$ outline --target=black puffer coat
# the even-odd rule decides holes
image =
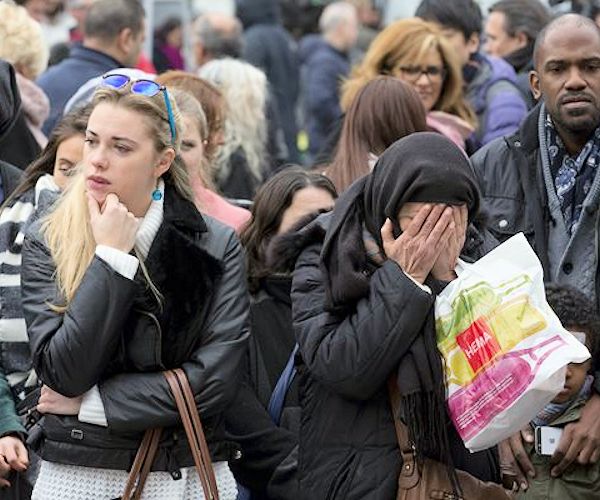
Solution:
[[[396,498],[398,478],[401,462],[386,385],[387,378],[397,367],[407,348],[404,335],[392,335],[400,322],[408,331],[421,328],[427,316],[432,314],[435,297],[422,289],[406,276],[395,262],[387,261],[373,272],[370,281],[370,295],[358,301],[353,313],[344,317],[325,312],[325,285],[320,263],[322,241],[316,240],[305,246],[296,265],[292,289],[294,327],[302,360],[299,369],[301,416],[299,470],[302,499],[313,500],[391,500]],[[499,476],[495,450],[469,454],[449,422],[451,453],[455,466],[484,480],[497,481]],[[473,238],[468,240],[468,255],[473,259],[479,258],[490,250],[496,243],[472,231]],[[315,223],[327,227],[330,215],[322,215]]]
[[[155,427],[166,427],[153,470],[166,470],[177,476],[179,467],[192,466],[193,462],[170,389],[161,371],[177,367],[185,370],[195,395],[213,460],[228,460],[235,450],[224,438],[222,413],[235,396],[248,337],[247,326],[248,303],[242,249],[233,231],[210,218],[202,218],[192,203],[180,197],[169,183],[165,189],[164,218],[145,262],[150,277],[163,296],[161,308],[148,288],[140,268],[134,280],[124,278],[98,257],[94,258],[65,314],[56,313],[48,304],[63,304],[54,277],[55,265],[36,223],[24,243],[22,278],[23,305],[35,369],[44,384],[67,397],[79,396],[98,384],[108,423],[108,428],[82,423],[75,417],[48,415],[41,421],[41,437],[35,447],[44,459],[59,463],[125,470],[130,467],[144,430]]]

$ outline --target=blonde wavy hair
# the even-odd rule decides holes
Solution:
[[[227,106],[224,128],[225,142],[216,155],[214,168],[217,178],[225,178],[229,173],[229,161],[232,154],[237,150],[241,148],[244,153],[251,172],[258,181],[262,181],[264,164],[266,155],[267,128],[266,123],[267,80],[265,74],[260,70],[248,63],[228,58],[211,61],[201,67],[198,75],[217,87],[223,93]]]
[[[457,115],[475,128],[477,121],[475,113],[464,97],[462,71],[460,64],[453,52],[451,47],[436,24],[415,17],[394,22],[382,31],[372,42],[362,62],[354,68],[349,79],[344,82],[342,89],[341,103],[342,109],[346,111],[357,94],[366,84],[380,75],[397,76],[400,66],[418,64],[431,49],[439,50],[446,72],[446,77],[443,84],[440,96],[432,109]]]
[[[38,22],[30,17],[26,9],[9,1],[1,1],[0,6],[0,57],[13,65],[17,71],[28,79],[34,80],[46,69],[49,56],[49,50],[43,36],[42,28]]]
[[[42,220],[42,232],[56,266],[56,276],[58,287],[65,301],[65,305],[52,305],[56,310],[64,312],[74,296],[94,256],[96,246],[90,223],[84,173],[81,169],[62,194],[54,209]],[[145,117],[142,121],[147,127],[149,137],[153,138],[156,152],[159,153],[168,148],[173,148],[176,153],[175,159],[163,177],[172,183],[181,196],[191,201],[193,200],[187,172],[179,154],[183,127],[181,115],[174,100],[170,98],[176,130],[177,140],[172,144],[165,101],[162,91],[153,97],[130,93],[130,84],[120,89],[101,87],[95,92],[92,103],[93,108],[101,103],[109,103],[135,112]],[[141,266],[150,287],[160,303],[160,292],[153,286],[140,257]]]

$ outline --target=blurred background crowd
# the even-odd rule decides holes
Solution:
[[[283,165],[291,163],[309,166],[330,164],[340,136],[343,118],[358,89],[377,75],[393,75],[414,86],[427,111],[427,128],[443,133],[470,154],[493,139],[515,130],[533,103],[528,80],[535,37],[553,14],[574,11],[600,21],[600,3],[595,0],[561,1],[482,0],[473,12],[456,12],[456,19],[436,19],[436,2],[424,2],[417,12],[418,0],[350,0],[336,3],[325,0],[147,0],[140,2],[145,13],[125,12],[115,1],[94,6],[96,0],[16,0],[25,11],[5,10],[0,17],[0,57],[13,64],[32,141],[41,147],[63,114],[90,98],[96,83],[87,83],[108,71],[119,67],[136,68],[142,76],[174,71],[192,72],[218,89],[224,101],[223,115],[208,125],[214,151],[211,179],[227,198],[251,200],[258,186]],[[22,159],[15,149],[2,158],[24,168],[40,151],[26,146]],[[0,146],[8,140],[0,134]]]

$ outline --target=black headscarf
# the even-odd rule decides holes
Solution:
[[[370,264],[364,242],[363,232],[365,228],[375,240],[383,254],[380,231],[387,218],[392,221],[396,238],[401,232],[397,221],[400,208],[407,202],[428,202],[454,205],[467,204],[470,222],[479,211],[480,197],[473,170],[464,153],[452,142],[440,134],[425,132],[410,135],[397,141],[385,151],[376,164],[372,173],[356,181],[337,201],[325,239],[321,255],[321,264],[326,281],[327,299],[326,307],[330,312],[341,314],[351,311],[358,300],[369,294]],[[437,349],[433,314],[430,314],[419,335],[406,341],[411,347],[401,360],[398,369],[398,383],[402,397],[402,411],[418,454],[451,463],[446,425],[448,421],[445,410],[445,387],[441,357]],[[436,285],[432,283],[432,287],[436,292]]]
[[[425,202],[444,203],[453,205],[466,204],[469,210],[469,218],[471,222],[479,210],[479,193],[472,168],[464,153],[453,143],[440,134],[428,132],[421,132],[412,134],[395,142],[379,158],[371,174],[356,181],[337,201],[322,252],[322,262],[329,278],[328,293],[328,308],[333,311],[351,306],[359,299],[368,293],[369,279],[365,272],[367,268],[367,257],[362,237],[364,225],[383,251],[380,231],[387,218],[392,221],[396,238],[400,233],[397,218],[400,209],[406,202]]]

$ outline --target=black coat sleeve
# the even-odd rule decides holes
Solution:
[[[332,390],[346,397],[362,400],[370,399],[384,384],[390,373],[395,369],[415,338],[419,334],[435,300],[434,296],[421,288],[403,273],[400,267],[393,261],[386,261],[371,277],[369,295],[358,302],[354,311],[344,317],[336,316],[324,310],[325,292],[323,275],[319,265],[320,245],[313,245],[304,250],[297,263],[292,288],[294,330],[302,357],[312,375]]]
[[[286,495],[282,498],[297,498],[297,457],[290,463],[290,457],[294,457],[298,442],[297,436],[291,431],[276,425],[258,399],[254,391],[248,382],[244,382],[226,416],[226,426],[229,437],[240,445],[242,453],[241,459],[229,463],[236,479],[254,492],[266,497],[275,499],[280,497],[274,494],[271,490],[282,491]]]
[[[224,273],[217,285],[206,323],[200,327],[203,338],[200,346],[182,366],[189,380],[202,418],[209,417],[221,413],[231,403],[238,389],[242,371],[241,366],[247,348],[249,299],[247,294],[243,253],[238,240],[232,233],[223,257]],[[180,419],[171,391],[162,373],[127,373],[117,375],[100,383],[99,388],[109,427],[119,431],[137,431],[149,428],[179,425]]]
[[[115,353],[120,341],[120,335],[130,310],[135,293],[135,283],[120,275],[98,257],[94,257],[83,278],[71,302],[64,313],[57,312],[52,306],[65,305],[57,286],[53,259],[39,236],[34,235],[37,223],[25,240],[22,255],[22,302],[30,343],[34,367],[42,382],[64,396],[71,397],[82,395],[98,382]]]

